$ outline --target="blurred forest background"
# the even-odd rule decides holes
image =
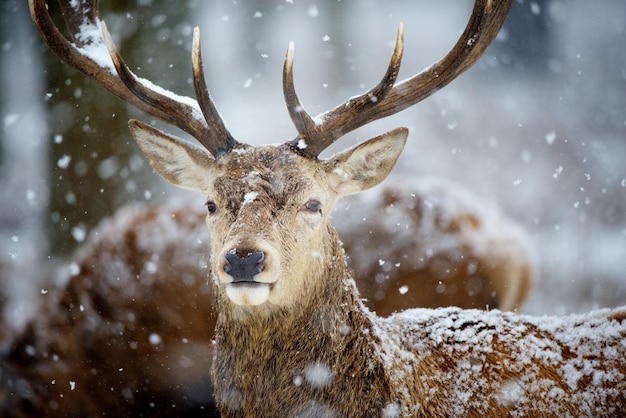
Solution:
[[[434,96],[404,112],[361,129],[343,139],[325,155],[398,126],[410,127],[409,143],[391,179],[436,176],[453,179],[496,204],[527,231],[537,251],[539,278],[524,311],[531,313],[583,312],[591,308],[626,304],[626,3],[622,0],[517,0],[501,34],[477,65]],[[405,23],[405,56],[399,79],[415,74],[447,52],[461,33],[472,8],[472,1],[380,0],[309,0],[205,1],[101,0],[101,13],[127,62],[136,73],[171,91],[192,96],[190,53],[192,27],[200,25],[207,82],[218,107],[235,138],[251,144],[278,143],[296,136],[282,99],[282,65],[288,41],[295,41],[295,83],[308,112],[317,114],[376,84],[386,68],[400,20]],[[26,0],[0,0],[0,272],[12,315],[20,317],[29,314],[29,296],[36,294],[41,280],[49,279],[56,265],[63,263],[103,217],[111,216],[120,206],[137,201],[156,203],[182,194],[155,175],[131,139],[126,124],[130,117],[149,119],[66,65],[48,50],[31,24]],[[189,204],[202,206],[203,198],[190,194]]]

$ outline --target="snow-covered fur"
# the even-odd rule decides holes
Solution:
[[[377,355],[388,372],[395,391],[391,399],[403,416],[454,416],[475,417],[482,416],[553,417],[616,417],[626,415],[626,308],[612,310],[604,309],[587,314],[562,317],[533,317],[497,311],[481,311],[446,308],[435,310],[417,309],[404,312],[386,319],[371,318],[375,338],[385,342],[377,346]]]

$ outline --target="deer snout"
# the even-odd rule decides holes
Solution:
[[[224,250],[215,259],[220,261],[214,266],[218,282],[229,299],[237,305],[249,306],[260,305],[268,300],[280,276],[281,257],[279,252],[272,246],[265,242],[256,242],[254,246],[243,246],[239,240],[235,240],[225,246]]]
[[[255,277],[265,269],[265,252],[245,252],[241,254],[235,251],[231,251],[226,253],[224,257],[223,270],[226,274],[232,277],[233,283],[246,282],[253,282]]]
[[[221,263],[217,271],[219,281],[223,284],[226,295],[231,301],[238,305],[253,306],[262,304],[268,300],[280,273],[280,257],[273,247],[265,245],[262,250],[250,250],[232,249],[227,251],[220,257]]]

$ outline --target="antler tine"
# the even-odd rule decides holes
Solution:
[[[300,139],[307,140],[310,134],[316,130],[316,123],[305,110],[299,99],[295,90],[293,79],[294,43],[290,41],[285,60],[283,70],[283,91],[285,100],[289,114],[300,136],[291,142],[297,145]],[[301,143],[299,149],[303,150],[306,148]]]
[[[71,44],[59,30],[51,18],[45,0],[28,0],[31,16],[43,40],[60,59],[89,77],[95,80],[111,93],[133,105],[151,116],[178,127],[191,135],[213,152],[205,143],[220,134],[212,124],[207,124],[197,101],[191,98],[177,95],[166,91],[146,80],[140,80],[124,63],[103,22],[98,19],[97,10],[97,0],[81,1],[80,11],[70,7],[63,7],[64,16],[76,45]],[[100,44],[106,44],[113,64],[103,63],[101,59],[95,59],[96,50]],[[81,23],[90,25],[97,29],[101,26],[101,35],[95,35],[98,31],[91,31],[88,35],[92,37],[86,41],[80,32]],[[231,139],[220,139],[229,143],[233,140]],[[216,151],[220,146],[214,146]]]
[[[296,94],[293,79],[293,43],[290,43],[284,66],[283,81],[284,95],[291,118],[299,133],[298,137],[289,143],[302,154],[312,157],[316,157],[344,133],[329,131],[325,129],[326,123],[326,113],[314,119],[305,111]],[[404,48],[404,24],[400,22],[398,29],[394,51],[382,80],[373,88],[361,95],[350,99],[342,106],[344,114],[343,118],[351,118],[358,117],[362,110],[385,98],[392,88],[398,75]],[[320,123],[314,121],[319,119]]]
[[[215,131],[216,135],[208,140],[201,143],[216,157],[225,154],[237,145],[238,143],[232,136],[226,127],[212,99],[205,80],[204,75],[199,28],[195,27],[193,32],[192,51],[192,68],[195,93],[201,110],[207,122]]]
[[[296,123],[300,136],[291,142],[293,144],[303,136],[306,140],[307,147],[298,151],[311,157],[316,157],[326,148],[343,135],[371,122],[397,113],[421,101],[449,83],[476,62],[495,38],[503,24],[512,4],[512,0],[476,0],[473,9],[472,14],[463,33],[450,52],[441,59],[421,72],[387,89],[383,89],[384,95],[374,95],[375,100],[367,100],[380,85],[364,94],[348,101],[314,118],[309,118],[318,122],[313,129],[300,129]],[[400,26],[394,54],[387,72],[389,72],[399,52],[401,58],[401,38],[402,26]],[[391,84],[395,83],[395,74],[393,79],[389,78]]]

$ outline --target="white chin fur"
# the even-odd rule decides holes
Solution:
[[[226,285],[226,293],[229,299],[235,304],[245,306],[254,306],[262,304],[268,300],[270,292],[270,284],[260,283],[252,285],[238,284],[236,285],[231,283]]]

